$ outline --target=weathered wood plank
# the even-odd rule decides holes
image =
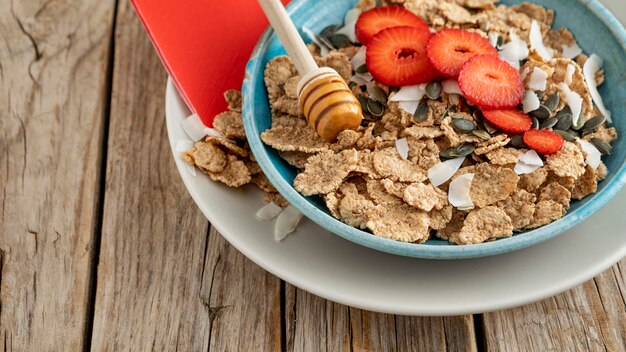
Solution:
[[[410,317],[376,313],[345,306],[330,302],[287,284],[286,289],[286,351],[470,351],[476,351],[473,321],[472,316],[436,318]]]
[[[86,342],[94,252],[93,244],[98,232],[95,225],[99,222],[101,167],[104,147],[103,132],[108,94],[109,55],[115,0],[45,1],[0,0],[0,176],[1,197],[0,218],[0,338],[5,350],[28,351],[66,351],[83,349]]]
[[[103,221],[92,344],[92,351],[148,350],[167,351],[177,349],[184,350],[203,350],[208,346],[210,313],[202,297],[201,283],[208,230],[208,223],[188,195],[176,170],[167,139],[164,115],[164,93],[166,74],[129,2],[121,1],[118,9],[115,42],[114,70],[108,147]]]
[[[621,263],[590,281],[567,292],[537,303],[518,308],[484,315],[485,342],[489,351],[626,351],[626,308],[623,294],[624,278],[621,268],[626,262]]]

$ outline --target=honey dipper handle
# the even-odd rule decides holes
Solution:
[[[318,67],[295,26],[287,13],[280,0],[258,0],[261,6],[274,30],[277,34],[282,43],[301,76],[303,76],[317,69]]]

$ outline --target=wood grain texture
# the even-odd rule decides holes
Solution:
[[[100,206],[100,175],[103,151],[103,130],[108,94],[109,53],[115,0],[45,1],[2,0],[0,5],[0,185],[2,189],[0,213],[0,308],[0,340],[5,350],[26,351],[66,351],[83,349],[86,342],[94,249]]]
[[[114,69],[106,173],[106,184],[100,257],[97,278],[95,314],[91,350],[98,351],[183,350],[201,350],[208,342],[209,313],[201,294],[201,283],[208,228],[208,224],[187,193],[175,168],[167,138],[164,115],[164,91],[166,75],[129,2],[123,0],[119,5],[116,24]]]
[[[626,351],[626,309],[623,292],[625,278],[622,269],[626,261],[622,262],[590,281],[567,292],[545,300],[518,308],[484,315],[485,344],[489,351]]]
[[[476,351],[473,320],[471,316],[436,318],[410,317],[376,313],[349,307],[330,302],[287,284],[285,297],[286,339],[286,351],[468,351]]]

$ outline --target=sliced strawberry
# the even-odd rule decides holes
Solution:
[[[532,119],[521,111],[514,109],[509,110],[499,110],[483,111],[484,118],[495,126],[507,132],[518,133],[522,133],[528,131],[532,125]]]
[[[427,54],[430,61],[441,73],[447,77],[457,79],[463,65],[470,59],[475,56],[484,54],[487,55],[497,56],[498,52],[490,43],[487,39],[476,33],[460,29],[443,29],[431,36],[427,45]]]
[[[472,58],[465,63],[459,75],[458,82],[461,89],[465,97],[475,104],[486,110],[496,110],[513,108],[523,101],[524,87],[518,71],[509,64],[495,56],[489,55],[480,55]]]
[[[366,59],[367,68],[377,81],[386,85],[395,87],[413,85],[430,82],[438,76],[438,72],[430,63],[425,54],[425,49],[430,33],[407,26],[386,29],[378,33],[367,46]]]
[[[396,6],[389,6],[387,7],[381,7],[372,9],[361,14],[356,24],[356,35],[360,43],[364,45],[368,45],[372,38],[379,32],[388,28],[400,26],[408,26],[416,28],[429,33],[430,31],[428,25],[421,18],[402,7]]]
[[[563,148],[564,144],[564,140],[562,136],[554,131],[546,130],[540,130],[532,129],[524,133],[523,139],[527,146],[539,153],[544,155],[548,155],[553,154],[559,151]]]

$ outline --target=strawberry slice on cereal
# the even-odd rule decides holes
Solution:
[[[485,55],[498,56],[497,50],[490,44],[489,40],[476,33],[460,29],[443,29],[431,36],[427,45],[427,54],[429,59],[433,66],[446,77],[457,79],[463,66],[469,59],[478,55]]]
[[[517,133],[522,133],[528,131],[532,125],[532,121],[531,117],[519,110],[515,109],[509,109],[507,110],[499,110],[483,111],[484,118],[490,122],[490,123],[506,132]]]
[[[559,134],[553,131],[547,130],[540,130],[532,129],[524,133],[524,141],[528,147],[543,155],[550,155],[556,153],[562,149],[564,145],[564,141],[563,137]]]
[[[364,45],[368,45],[375,35],[381,31],[388,28],[402,26],[407,26],[415,28],[429,34],[430,32],[429,28],[425,21],[416,15],[402,7],[396,6],[388,6],[386,7],[375,8],[361,14],[356,23],[355,31],[358,41]]]

